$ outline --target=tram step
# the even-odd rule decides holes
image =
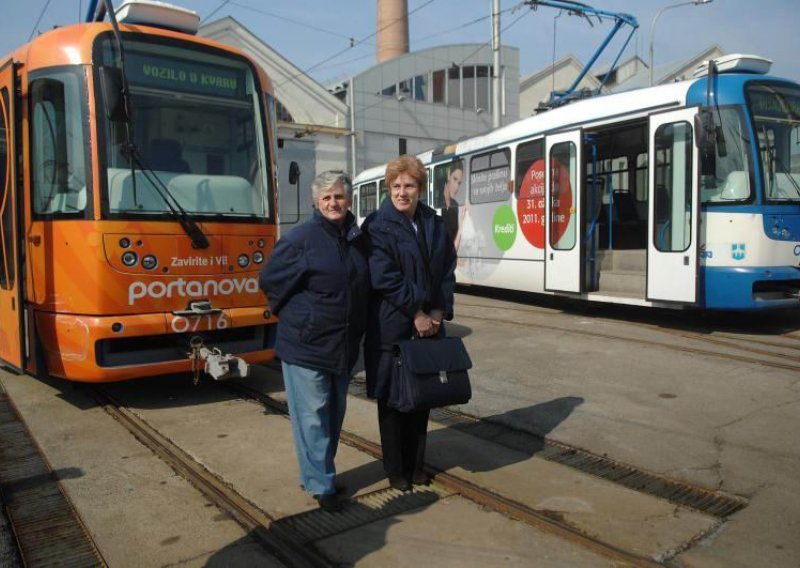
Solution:
[[[598,251],[597,257],[601,270],[622,271],[631,271],[644,273],[646,265],[646,250],[624,250]]]
[[[644,297],[646,285],[646,279],[644,271],[604,270],[600,272],[599,287],[599,292],[618,292],[628,295]]]

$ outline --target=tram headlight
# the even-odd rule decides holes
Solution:
[[[124,265],[130,267],[136,265],[138,258],[137,254],[131,251],[126,251],[128,252],[123,253],[121,260]]]
[[[142,258],[141,264],[144,269],[148,270],[152,270],[158,266],[158,262],[157,258],[153,255],[147,255]]]
[[[122,248],[129,248],[131,244],[131,243],[130,239],[124,237],[119,240],[119,246]]]
[[[250,260],[247,254],[242,254],[237,258],[237,262],[240,268],[245,268],[250,264]]]
[[[257,244],[259,248],[263,248],[265,246],[265,242],[264,239],[259,239]]]
[[[257,251],[253,253],[253,262],[257,264],[261,264],[263,262],[264,258],[263,254],[261,251]]]

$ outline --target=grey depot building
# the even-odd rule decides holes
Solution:
[[[376,63],[348,80],[329,87],[320,84],[267,44],[255,33],[234,18],[227,17],[202,26],[199,34],[235,46],[252,56],[271,78],[278,104],[278,143],[279,207],[282,229],[289,229],[311,214],[309,184],[317,172],[328,169],[345,169],[354,175],[367,168],[382,164],[402,153],[418,153],[442,144],[491,130],[494,105],[499,105],[503,126],[519,119],[519,50],[505,45],[501,50],[501,65],[498,71],[501,82],[499,101],[492,100],[493,54],[489,44],[463,44],[439,46],[409,53],[407,6],[406,0],[377,0],[378,10]],[[302,173],[297,189],[289,185],[288,174],[290,162],[297,162]]]

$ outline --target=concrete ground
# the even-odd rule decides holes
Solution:
[[[513,452],[449,428],[431,425],[429,463],[560,518],[584,532],[626,550],[682,566],[800,566],[800,442],[798,438],[799,372],[650,345],[644,339],[692,348],[700,343],[667,333],[687,327],[687,320],[658,319],[655,325],[635,325],[625,310],[565,310],[557,304],[544,307],[459,294],[450,333],[463,336],[473,359],[473,400],[461,410],[669,476],[749,498],[750,504],[725,523],[540,459],[534,452]],[[222,514],[69,383],[0,374],[0,378],[56,471],[73,471],[62,483],[110,566],[217,566],[278,565],[237,524]],[[315,508],[315,502],[297,487],[297,472],[288,420],[205,384],[195,388],[185,376],[115,384],[112,390],[144,419],[276,519]],[[333,536],[315,544],[330,558],[349,566],[404,566],[418,562],[439,566],[605,566],[613,563],[582,547],[481,508],[457,496],[446,496],[432,505]],[[351,494],[362,495],[385,485],[379,462],[343,445],[336,459],[341,478]],[[377,442],[376,410],[370,402],[350,397],[345,429]],[[741,334],[786,342],[785,360],[798,360],[793,342],[778,333],[800,329],[800,318],[788,314],[779,329],[741,323]],[[259,369],[246,383],[281,399],[281,376],[269,369]],[[702,345],[702,349],[735,354],[736,348]]]

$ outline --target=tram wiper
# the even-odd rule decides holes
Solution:
[[[106,12],[111,22],[115,40],[119,54],[119,70],[118,75],[105,68],[101,74],[101,81],[106,105],[107,117],[110,121],[125,124],[125,140],[122,150],[123,155],[127,158],[130,164],[134,203],[137,203],[136,166],[142,172],[147,180],[164,202],[172,217],[176,219],[191,241],[194,249],[204,249],[209,247],[209,241],[196,222],[191,218],[154,171],[144,163],[134,142],[132,111],[129,86],[125,69],[125,54],[122,38],[111,1],[102,0]]]
[[[181,205],[168,188],[154,171],[144,163],[135,144],[127,147],[131,164],[137,166],[147,180],[164,202],[172,217],[176,219],[184,231],[191,240],[193,249],[204,249],[209,247],[210,243],[200,227]]]

